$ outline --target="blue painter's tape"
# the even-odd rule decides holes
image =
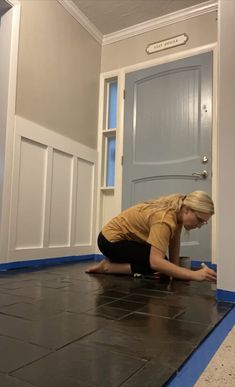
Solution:
[[[186,361],[178,371],[171,378],[164,386],[171,387],[183,387],[181,386],[193,387],[213,356],[228,334],[233,327],[235,323],[235,306],[227,314],[223,319],[212,331]]]
[[[15,262],[1,263],[0,264],[0,271],[4,271],[13,269],[24,268],[49,266],[56,265],[64,263],[70,263],[82,261],[93,260],[95,259],[95,254],[88,254],[90,255],[71,256],[55,258],[48,258],[33,260]]]
[[[106,257],[104,255],[100,254],[95,254],[94,258],[96,261],[100,261],[104,259]]]
[[[4,263],[0,263],[0,271],[3,271],[13,269],[28,267],[35,267],[46,266],[64,263],[71,262],[75,262],[88,260],[92,260],[99,261],[105,258],[102,254],[90,254],[88,255],[70,256],[64,257],[50,258],[46,258],[34,260],[21,261]],[[201,266],[202,261],[191,261],[191,264],[192,268],[200,268]],[[213,269],[216,270],[216,265],[209,262],[205,262],[207,266]]]
[[[218,301],[222,301],[235,303],[235,292],[231,291],[221,290],[223,289],[217,289],[216,293],[216,297]]]

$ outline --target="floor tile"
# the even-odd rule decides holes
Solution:
[[[152,297],[153,298],[164,298],[170,295],[172,293],[165,291],[161,291],[156,289],[140,288],[142,287],[135,289],[135,291],[131,293],[133,293],[139,295]]]
[[[77,313],[89,311],[91,309],[103,305],[107,304],[113,301],[113,300],[107,297],[99,296],[92,294],[88,294],[78,295],[76,292],[74,293],[67,291],[65,291],[60,294],[57,293],[57,295],[52,297],[44,298],[40,303],[46,307],[50,307],[51,306],[62,311],[74,312]]]
[[[142,368],[145,363],[144,360],[138,359],[105,349],[101,347],[96,347],[79,344],[73,344],[64,348],[57,352],[50,355],[46,358],[40,360],[13,373],[13,375],[32,383],[38,383],[39,386],[45,387],[52,386],[63,387],[67,386],[63,379],[67,377],[77,381],[77,385],[86,386],[92,385],[101,387],[114,387],[118,386],[122,383],[135,372]],[[53,382],[55,377],[60,381],[58,385]]]
[[[131,387],[145,386],[152,387],[163,385],[190,355],[205,337],[230,309],[233,305],[216,302],[214,290],[209,283],[202,283],[178,281],[164,281],[154,278],[113,275],[90,275],[85,273],[86,268],[91,265],[90,261],[79,263],[55,265],[51,267],[17,270],[10,270],[0,274],[0,386],[7,387]]]
[[[25,297],[14,295],[10,295],[6,293],[1,292],[0,297],[0,309],[3,306],[11,305],[20,302],[30,302],[31,299],[29,297]]]
[[[9,281],[1,283],[1,280],[0,282],[0,289],[9,290],[14,290],[22,288],[28,286],[28,282],[30,282],[30,281],[15,281],[11,282]],[[31,282],[31,286],[32,286],[32,282]],[[34,284],[35,286],[35,281]],[[38,283],[39,285],[39,282]]]
[[[129,301],[138,302],[145,305],[146,303],[147,305],[150,301],[155,299],[154,297],[150,297],[152,296],[150,295],[137,294],[133,293],[131,294],[126,296],[122,299]],[[159,302],[159,298],[157,298],[157,302]]]
[[[95,384],[86,382],[84,385],[84,381],[83,381],[76,379],[71,378],[73,377],[68,376],[68,377],[60,373],[56,374],[55,370],[58,365],[53,364],[54,373],[45,371],[45,370],[40,373],[36,374],[39,377],[32,377],[34,376],[29,374],[29,375],[22,372],[22,376],[18,377],[14,377],[15,380],[19,381],[24,384],[20,384],[19,387],[32,387],[30,386],[37,387],[99,387]],[[31,382],[26,381],[26,379],[29,380],[27,379],[33,380],[35,384]],[[9,384],[9,387],[14,387],[14,383],[13,386]],[[44,366],[46,367],[47,362]],[[18,387],[18,384],[15,386]]]
[[[108,322],[103,319],[98,317],[85,315],[86,314],[76,314],[63,312],[59,315],[49,319],[38,322],[31,322],[30,330],[28,332],[28,340],[33,343],[43,346],[43,347],[57,349],[81,338],[86,335],[90,334],[101,327]]]
[[[79,280],[72,282],[71,283],[67,285],[67,289],[72,292],[86,293],[96,291],[98,291],[101,287],[100,283],[92,281],[84,281]]]
[[[123,298],[127,296],[128,296],[129,292],[124,292],[120,291],[113,289],[115,290],[109,289],[104,289],[98,292],[96,292],[96,295],[98,295],[112,298],[117,299]]]
[[[205,335],[210,331],[210,327],[206,325],[193,322],[183,321],[166,318],[162,317],[147,315],[142,314],[137,312],[133,312],[133,313],[115,323],[115,328],[121,332],[126,332],[129,334],[137,336],[141,336],[150,343],[169,342],[178,341],[176,342],[195,343],[200,342]]]
[[[148,362],[142,369],[138,371],[128,380],[122,384],[121,383],[121,387],[162,387],[164,384],[176,370],[176,369],[170,367],[160,362]]]
[[[154,291],[158,291],[162,292],[173,293],[175,292],[174,286],[174,282],[172,281],[164,281],[152,279],[150,280],[142,281],[142,288],[147,289]]]
[[[110,320],[118,320],[124,317],[125,317],[131,313],[130,311],[124,309],[116,308],[109,307],[109,305],[104,305],[106,306],[101,306],[97,308],[89,310],[86,314],[89,315],[100,317]]]
[[[37,321],[30,321],[4,315],[0,315],[0,334],[10,337],[20,339],[20,340],[36,344],[49,349],[53,348],[55,349],[61,347],[86,335],[94,331],[106,323],[106,320],[96,317],[63,312],[58,315],[49,319]]]
[[[24,381],[8,375],[6,374],[1,374],[0,372],[0,386],[5,387],[37,387],[37,386],[30,383],[30,384]]]
[[[177,307],[178,306],[167,305],[167,303],[164,305],[157,305],[157,303],[152,303],[150,302],[145,306],[139,309],[138,312],[141,313],[158,316],[170,318],[176,318],[177,316],[181,316],[184,312],[185,309]]]
[[[201,301],[201,303],[199,304],[193,304],[187,308],[186,309],[182,314],[175,318],[182,321],[186,321],[197,322],[204,324],[211,324],[211,323],[215,324],[227,313],[228,309],[226,308],[221,308],[220,309],[219,304],[214,304],[214,305],[210,307],[210,313],[208,313],[208,303],[206,302]]]
[[[138,303],[133,301],[129,301],[125,299],[118,299],[120,300],[116,300],[109,303],[108,307],[114,308],[121,309],[128,311],[136,311],[141,309],[142,307],[143,306]]]
[[[29,334],[31,327],[32,322],[23,319],[5,315],[1,314],[0,315],[0,334],[3,335],[14,338],[18,338],[19,339],[27,342],[29,339]]]
[[[10,295],[23,296],[30,298],[37,299],[43,299],[41,298],[52,296],[57,294],[57,289],[47,288],[49,287],[35,286],[31,286],[33,287],[28,287],[8,290],[7,293],[8,294]]]
[[[40,358],[48,354],[50,352],[45,349],[38,346],[20,341],[12,338],[0,336],[0,349],[1,347],[0,356],[0,371],[8,373],[14,370]]]
[[[38,320],[47,319],[57,314],[61,313],[61,309],[56,309],[51,305],[44,305],[43,302],[38,302],[36,303],[19,303],[3,307],[0,307],[0,313],[6,314],[9,315],[16,317],[20,317],[27,320]]]
[[[68,286],[73,282],[66,280],[64,280],[59,278],[55,279],[53,276],[53,278],[47,279],[25,279],[27,278],[21,279],[19,277],[18,281],[8,281],[1,283],[1,280],[0,283],[0,289],[9,290],[13,290],[22,288],[37,287],[42,287],[58,289],[60,288],[64,288]]]
[[[114,325],[110,325],[99,330],[81,339],[81,342],[85,342],[85,343],[104,347],[114,351],[119,352],[142,359],[149,360],[156,358],[159,361],[173,367],[179,367],[189,354],[195,349],[195,343],[182,342],[179,340],[174,338],[170,340],[161,338],[161,331],[158,336],[153,339],[150,339],[146,336],[136,333],[136,334],[131,331],[120,330],[116,329],[116,324]]]

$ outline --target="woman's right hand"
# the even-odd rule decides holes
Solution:
[[[207,266],[204,264],[202,268],[198,270],[194,271],[193,278],[194,276],[194,280],[199,281],[207,281],[215,283],[217,278],[217,275],[215,271],[211,269]]]

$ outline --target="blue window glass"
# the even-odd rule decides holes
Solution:
[[[110,82],[109,85],[109,92],[108,111],[108,129],[111,129],[116,128],[116,122],[117,104],[117,82]]]
[[[115,182],[115,156],[116,142],[116,138],[114,137],[108,137],[107,140],[107,159],[106,186],[109,187],[113,187]]]

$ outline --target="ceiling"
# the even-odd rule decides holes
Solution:
[[[103,35],[113,33],[134,25],[169,14],[177,11],[203,3],[208,2],[207,0],[73,0],[73,2],[79,9],[95,26]]]
[[[11,5],[7,2],[4,0],[0,0],[0,17],[11,8]]]

